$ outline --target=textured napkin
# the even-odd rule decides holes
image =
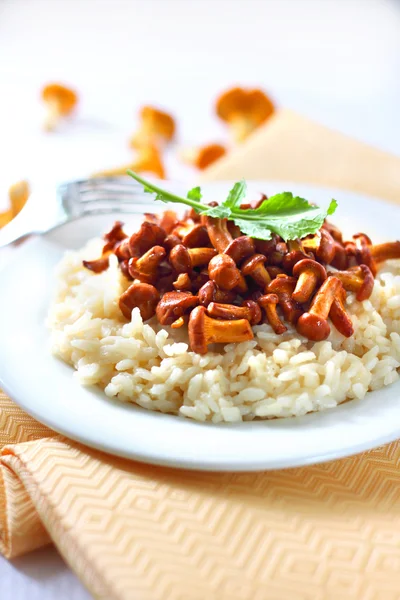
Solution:
[[[321,465],[274,472],[235,474],[212,474],[174,470],[135,463],[100,453],[61,437],[35,421],[0,392],[0,551],[11,558],[52,541],[95,598],[109,600],[323,600],[328,599],[397,600],[400,596],[400,446],[397,442],[361,455]],[[396,200],[400,195],[400,158],[387,155],[284,110],[267,126],[255,134],[244,146],[208,171],[206,178],[269,177],[339,186]]]

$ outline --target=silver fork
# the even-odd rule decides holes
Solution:
[[[151,195],[144,192],[142,186],[132,179],[127,177],[101,177],[68,182],[61,185],[56,189],[33,193],[23,209],[16,218],[0,230],[0,248],[8,245],[29,235],[41,233],[55,226],[75,218],[91,214],[110,213],[141,213],[146,205],[151,204],[152,199]]]

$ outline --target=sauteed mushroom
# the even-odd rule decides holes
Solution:
[[[327,221],[318,232],[305,238],[285,241],[274,233],[269,240],[256,240],[242,233],[235,222],[202,215],[189,210],[182,219],[172,210],[159,214],[149,213],[137,231],[128,238],[119,220],[105,235],[102,256],[96,260],[84,261],[85,267],[95,273],[100,273],[108,268],[110,254],[116,254],[122,275],[133,282],[121,296],[119,303],[122,314],[129,319],[133,308],[138,306],[144,321],[155,315],[160,324],[170,326],[174,329],[187,325],[192,351],[205,353],[209,344],[216,342],[226,343],[253,339],[252,327],[263,321],[268,322],[278,336],[287,330],[285,321],[296,326],[299,333],[311,341],[326,340],[330,331],[329,319],[333,326],[346,338],[354,334],[353,324],[346,310],[346,292],[355,292],[357,301],[363,301],[371,296],[374,285],[374,270],[384,260],[400,258],[400,241],[374,245],[364,233],[355,234],[351,241],[343,242],[341,232]],[[328,264],[338,270],[325,271]]]
[[[190,313],[188,329],[190,345],[192,350],[200,354],[206,354],[208,350],[208,345],[214,343],[230,343],[247,341],[253,339],[253,332],[249,321],[245,319],[231,320],[220,320],[209,317],[206,313],[206,308],[203,306],[198,306]]]

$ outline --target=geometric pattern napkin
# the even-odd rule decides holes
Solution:
[[[33,419],[0,392],[0,551],[9,559],[52,542],[96,599],[108,600],[343,600],[398,600],[400,596],[400,446],[398,442],[352,457],[315,466],[261,473],[204,473],[151,466],[113,457],[61,437]],[[378,161],[382,187],[380,192],[374,188],[374,178],[368,174],[371,193],[395,200],[400,196],[400,160],[360,144],[284,110],[268,128],[256,133],[240,151],[211,169],[206,178],[233,178],[241,168],[239,176],[295,180],[298,167],[291,169],[290,151],[284,175],[273,170],[268,158],[278,153],[276,131],[280,129],[282,146],[300,147],[305,129],[316,154],[323,147],[326,161],[319,166],[318,183],[339,186],[332,171],[341,170],[343,186],[368,193],[368,189],[350,181],[352,170],[340,162],[350,143],[354,178],[360,182],[361,158],[366,166],[371,155]],[[305,151],[297,158],[307,165],[313,160],[309,143],[304,143]],[[270,164],[266,170],[249,176],[247,165]]]

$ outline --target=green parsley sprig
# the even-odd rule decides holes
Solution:
[[[145,191],[156,195],[154,199],[167,203],[176,203],[185,205],[190,207],[200,214],[233,221],[240,229],[242,233],[256,239],[269,240],[274,232],[286,241],[304,237],[314,233],[320,229],[326,217],[333,214],[338,206],[336,200],[331,200],[330,205],[326,210],[311,204],[306,200],[289,192],[283,192],[266,199],[257,209],[241,209],[240,205],[246,196],[247,185],[244,179],[234,184],[227,197],[219,206],[211,207],[202,203],[202,196],[200,187],[195,187],[189,191],[185,199],[159,187],[141,177],[129,169],[127,173],[143,186]]]

